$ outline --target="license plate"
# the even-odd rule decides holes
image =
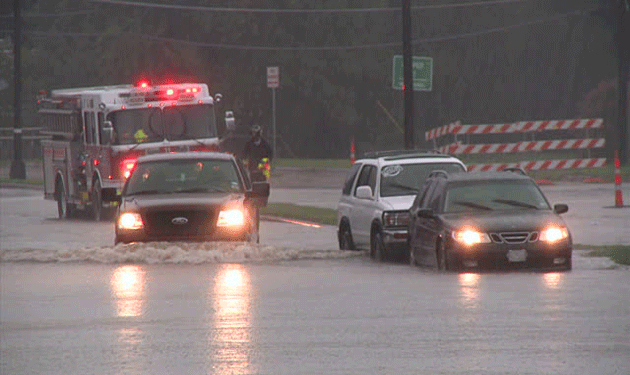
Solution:
[[[523,262],[526,260],[527,256],[527,251],[524,249],[521,249],[517,250],[508,250],[507,255],[508,261],[513,262]]]

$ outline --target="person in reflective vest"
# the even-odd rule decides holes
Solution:
[[[270,178],[271,164],[273,153],[272,147],[270,145],[262,136],[262,128],[258,125],[254,125],[251,130],[252,138],[246,142],[242,153],[244,162],[246,165],[252,181],[265,181]]]

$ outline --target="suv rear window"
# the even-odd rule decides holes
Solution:
[[[382,197],[394,196],[413,195],[417,194],[421,189],[425,181],[430,173],[435,170],[443,170],[449,173],[462,172],[466,171],[463,166],[457,163],[418,163],[416,164],[397,164],[384,166],[381,168],[380,193]]]

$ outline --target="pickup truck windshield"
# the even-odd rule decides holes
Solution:
[[[226,160],[196,159],[187,159],[185,160],[169,160],[146,162],[138,164],[128,181],[123,192],[123,196],[155,194],[198,193],[225,192],[244,192],[244,185],[238,174],[236,166],[232,161]]]

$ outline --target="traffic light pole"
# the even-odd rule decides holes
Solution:
[[[14,0],[14,17],[15,23],[14,46],[14,159],[12,162],[10,172],[10,178],[17,179],[26,179],[26,174],[25,165],[22,156],[22,140],[21,117],[21,63],[20,59],[21,45],[21,25],[20,0]]]
[[[412,58],[411,33],[411,27],[410,0],[402,0],[403,48],[403,74],[404,78],[403,83],[404,111],[404,137],[405,149],[410,150],[415,148],[414,143],[413,110],[413,81]]]

